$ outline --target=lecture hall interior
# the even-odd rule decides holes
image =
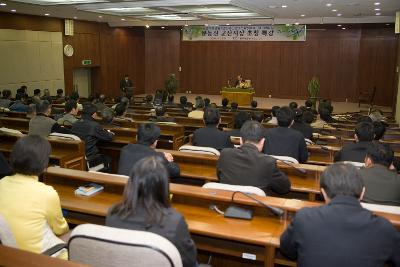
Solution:
[[[400,266],[400,0],[0,0],[0,266],[165,266],[278,267],[287,266],[314,267]]]

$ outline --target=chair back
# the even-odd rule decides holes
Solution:
[[[286,156],[268,155],[270,156],[276,159],[276,160],[283,161],[289,163],[295,164],[299,164],[298,160],[292,157]]]
[[[66,134],[54,132],[50,134],[49,137],[54,137],[60,139],[70,140],[81,141],[81,140],[78,136],[71,134]]]
[[[24,135],[21,131],[17,130],[4,127],[1,127],[0,129],[0,133],[1,132],[5,134],[12,135],[16,136],[14,135],[20,136]]]
[[[224,190],[231,191],[238,191],[240,192],[253,194],[259,196],[265,197],[266,196],[265,192],[261,189],[257,187],[253,186],[233,185],[221,183],[210,182],[208,183],[207,183],[202,186],[203,188],[214,189]]]
[[[18,248],[16,241],[10,227],[9,226],[6,220],[2,214],[0,214],[0,244],[11,247],[16,248]]]
[[[182,261],[178,250],[170,241],[156,234],[148,232],[122,229],[90,224],[84,224],[76,227],[72,232],[68,243],[69,259],[70,260],[93,266],[102,267],[112,267],[116,266],[123,267],[137,267],[141,266],[160,267],[182,267]]]
[[[203,154],[214,155],[219,156],[220,154],[220,152],[214,148],[209,147],[205,147],[188,145],[184,145],[179,148],[179,151],[186,152],[196,153]]]

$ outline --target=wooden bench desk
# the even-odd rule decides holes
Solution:
[[[3,127],[17,130],[22,132],[23,133],[28,133],[29,131],[29,123],[30,119],[26,118],[14,117],[0,117],[0,127]]]
[[[235,203],[250,208],[254,210],[254,217],[252,221],[226,218],[209,209],[210,204],[216,205],[221,209],[225,209],[230,203],[233,192],[221,190],[207,189],[186,185],[170,184],[170,191],[173,195],[172,200],[172,206],[178,210],[185,218],[188,224],[192,237],[201,253],[203,251],[242,258],[244,252],[266,266],[273,266],[277,263],[289,266],[295,266],[293,262],[277,257],[280,236],[286,228],[293,213],[304,207],[317,207],[319,203],[298,200],[268,197],[254,197],[266,204],[283,209],[285,213],[284,217],[280,219],[272,215],[264,207],[241,194],[235,195]],[[113,176],[106,174],[85,172],[50,167],[43,176],[44,182],[54,187],[57,191],[60,197],[62,208],[67,211],[66,218],[73,223],[93,223],[104,224],[104,219],[110,207],[121,200],[123,188],[128,180],[124,177]],[[96,182],[104,185],[105,190],[89,197],[76,196],[73,191],[79,186],[88,182]],[[400,230],[400,215],[382,213],[381,215],[391,221]],[[250,262],[241,262],[248,267],[252,261],[248,261]]]
[[[40,254],[30,252],[1,245],[0,246],[0,266],[15,267],[76,267],[90,267],[87,265],[83,265],[83,264],[65,260]]]
[[[85,149],[83,141],[79,141],[65,140],[53,138],[49,137],[48,140],[52,148],[50,156],[50,164],[60,165],[60,167],[81,170],[86,170],[85,155]],[[12,150],[14,144],[21,136],[0,134],[0,151],[8,158]]]

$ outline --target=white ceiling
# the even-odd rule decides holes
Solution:
[[[298,23],[303,24],[332,23],[393,23],[396,10],[400,12],[400,0],[260,0],[135,0],[22,0],[4,1],[0,0],[4,5],[0,5],[0,11],[9,12],[14,9],[16,13],[37,15],[64,18],[73,18],[83,20],[108,22],[112,26],[142,26],[147,25],[154,26],[195,25],[208,24],[213,25],[230,23],[231,24],[241,24]]]

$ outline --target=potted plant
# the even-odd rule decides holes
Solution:
[[[175,74],[171,73],[173,74],[169,74],[165,82],[165,90],[167,91],[168,95],[168,102],[171,103],[173,102],[174,98],[174,94],[176,93],[178,86],[178,81]]]
[[[315,76],[313,76],[308,85],[308,87],[309,99],[312,101],[313,105],[313,109],[317,108],[316,107],[316,104],[317,98],[320,88],[320,84],[319,79]]]

